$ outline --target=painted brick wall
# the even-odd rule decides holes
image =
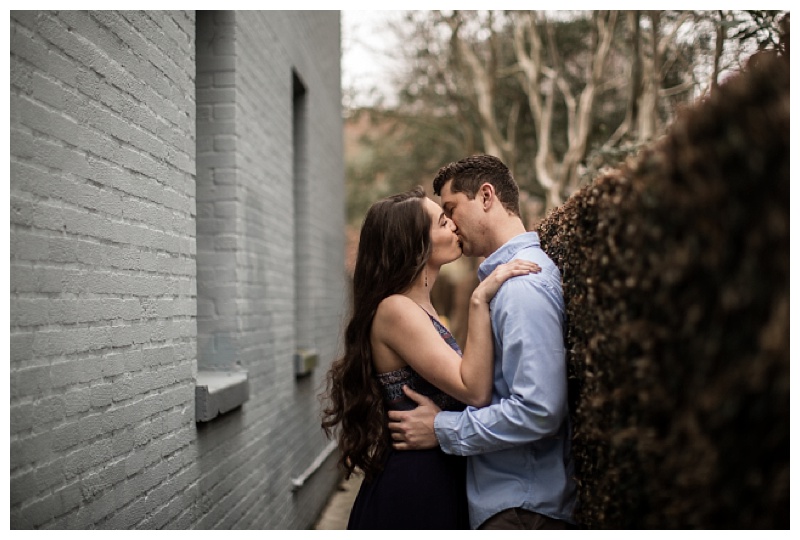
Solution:
[[[236,305],[237,274],[236,247],[236,220],[240,205],[237,201],[236,184],[236,156],[235,17],[232,11],[202,11],[197,13],[196,25],[197,77],[197,210],[198,366],[202,369],[225,370],[235,362],[237,334]]]
[[[194,107],[193,14],[185,14],[11,12],[11,296],[11,476],[11,523],[14,528],[112,527],[157,526],[182,519],[171,509],[188,508],[196,490],[196,449],[194,443],[195,296]]]
[[[218,501],[200,518],[199,527],[295,529],[306,527],[314,520],[337,478],[331,459],[302,489],[292,492],[292,478],[298,477],[328,445],[320,430],[318,393],[329,364],[339,352],[343,307],[346,303],[343,249],[343,156],[339,80],[339,25],[337,12],[267,12],[235,14],[236,94],[235,167],[235,202],[231,212],[235,222],[236,330],[234,342],[237,366],[249,371],[251,396],[240,411],[214,420],[200,430],[197,444],[214,450],[209,454],[201,450],[201,493],[213,493],[211,500]],[[293,181],[292,84],[293,69],[306,85],[307,121],[306,173],[312,196],[307,220],[299,225],[307,228],[310,246],[306,256],[313,290],[309,293],[317,309],[312,310],[313,344],[320,353],[320,365],[307,378],[295,379],[293,357],[297,344],[304,340],[295,327],[295,269],[296,229]],[[225,463],[218,462],[221,455],[229,456]]]
[[[195,12],[11,12],[11,147],[10,512],[12,528],[305,528],[312,524],[336,481],[331,458],[296,492],[291,483],[325,450],[316,398],[327,367],[340,350],[341,325],[346,296],[343,254],[343,167],[339,83],[339,25],[337,12],[250,12],[221,18],[235,25],[236,77],[195,78]],[[301,76],[308,90],[308,175],[311,192],[307,244],[313,340],[322,361],[309,378],[294,378],[292,358],[298,339],[294,325],[295,225],[292,182],[292,69]],[[202,425],[194,422],[194,381],[198,360],[198,321],[207,313],[223,313],[230,328],[234,363],[250,372],[250,400],[239,409]],[[227,195],[214,198],[195,190],[207,150],[232,151],[236,165],[215,167],[213,179]],[[221,120],[235,119],[231,133],[195,144],[196,122],[205,115]],[[209,283],[231,281],[236,285],[216,292],[213,304],[198,302],[199,271],[215,270]],[[194,105],[208,86],[235,88],[235,109],[222,104]],[[212,223],[196,216],[219,218],[220,230],[198,229]],[[221,254],[228,262],[215,268]]]

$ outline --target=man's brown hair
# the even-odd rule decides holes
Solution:
[[[483,183],[488,183],[492,185],[499,200],[507,211],[519,217],[519,188],[507,166],[499,159],[490,155],[474,155],[449,164],[440,168],[433,182],[433,190],[436,195],[441,195],[441,190],[447,182],[452,180],[451,189],[453,193],[464,192],[470,200],[474,199],[478,190]]]

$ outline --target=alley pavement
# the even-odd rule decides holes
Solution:
[[[360,475],[354,475],[348,480],[342,480],[332,495],[314,527],[315,530],[345,530],[348,522],[350,511],[359,489],[363,477]]]

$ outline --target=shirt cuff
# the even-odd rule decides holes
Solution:
[[[452,454],[456,453],[457,439],[455,431],[455,426],[461,413],[450,411],[438,412],[434,419],[434,433],[441,448],[445,453]]]

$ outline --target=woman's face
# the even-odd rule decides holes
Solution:
[[[462,255],[462,251],[458,236],[455,233],[456,228],[454,224],[450,219],[446,217],[441,207],[431,199],[425,197],[424,202],[424,206],[431,218],[431,234],[432,250],[429,264],[436,266],[440,266],[456,260]]]

